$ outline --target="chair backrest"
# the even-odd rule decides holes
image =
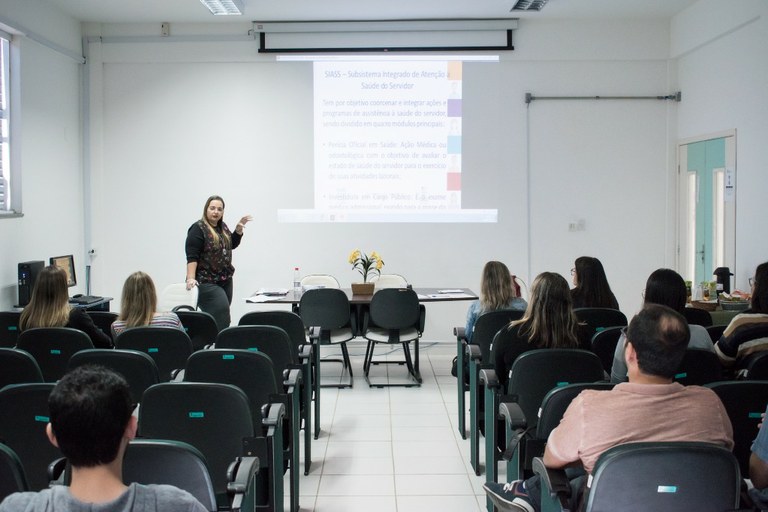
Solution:
[[[212,315],[203,311],[176,310],[176,314],[180,320],[191,341],[193,352],[202,349],[206,346],[214,343],[219,330],[216,321]]]
[[[768,380],[768,351],[761,351],[748,355],[744,364],[744,365],[747,370],[746,379],[753,380]]]
[[[373,323],[379,328],[391,330],[398,330],[410,328],[418,328],[420,313],[419,300],[417,294],[412,289],[402,288],[389,288],[378,291],[374,294],[370,304],[370,316]]]
[[[118,318],[118,314],[114,312],[104,311],[90,311],[86,310],[86,312],[97,327],[111,339],[112,335],[111,325]]]
[[[374,281],[376,290],[380,290],[390,288],[407,288],[408,282],[405,277],[399,274],[381,274],[372,279],[372,283]]]
[[[768,403],[768,381],[730,381],[728,382],[717,382],[705,385],[713,390],[721,400],[728,414],[733,428],[734,442],[733,452],[739,462],[740,467],[743,474],[748,474],[749,461],[751,450],[751,445],[758,431],[758,424],[761,420],[761,415],[765,410]]]
[[[614,326],[605,328],[595,333],[592,338],[591,343],[591,348],[594,353],[598,355],[603,365],[604,370],[610,374],[611,372],[616,346],[621,336],[623,326]]]
[[[300,346],[307,343],[305,327],[300,316],[292,311],[282,310],[275,310],[271,311],[256,311],[247,313],[240,318],[239,325],[269,325],[282,328],[288,334],[297,354]]]
[[[19,324],[21,312],[19,311],[0,311],[0,347],[12,347],[16,346],[19,333]]]
[[[179,369],[183,369],[187,359],[192,352],[192,346],[188,334],[178,329],[167,327],[160,327],[144,326],[130,328],[120,333],[115,340],[116,348],[121,349],[136,350],[147,354],[156,362],[161,382],[168,382],[172,377],[172,372]]]
[[[9,495],[16,492],[21,492],[29,490],[21,461],[13,450],[0,442],[0,502]]]
[[[507,395],[511,396],[513,401],[517,402],[531,425],[531,418],[537,418],[539,408],[545,395],[554,388],[573,383],[595,382],[603,380],[604,375],[601,361],[595,354],[589,351],[574,349],[538,349],[531,351],[525,352],[516,359],[511,368],[507,391]]]
[[[94,348],[90,337],[85,333],[76,329],[64,327],[54,327],[50,328],[38,328],[28,329],[19,334],[17,348],[27,351],[34,357],[40,368],[45,382],[54,382],[60,379],[65,373],[69,359],[73,354],[79,351]]]
[[[144,391],[149,387],[160,382],[158,368],[153,359],[147,354],[136,350],[116,349],[91,349],[78,352],[71,357],[68,366],[68,371],[80,366],[91,364],[100,365],[115,371],[124,377],[130,388],[131,397],[134,403],[139,403]]]
[[[302,294],[300,301],[300,314],[303,322],[306,327],[310,327],[317,326],[324,330],[339,329],[349,324],[350,320],[350,307],[348,298],[345,292],[339,289],[326,288],[310,290]]]
[[[705,327],[708,332],[713,343],[716,343],[720,338],[727,327],[727,325],[713,325]]]
[[[310,274],[302,277],[300,283],[302,287],[307,286],[320,286],[326,288],[340,288],[340,285],[338,281],[334,276],[327,274]]]
[[[496,335],[513,321],[521,318],[525,311],[517,310],[501,309],[503,310],[490,311],[479,316],[475,324],[471,343],[478,346],[481,350],[482,364],[490,364],[490,348],[495,339]]]
[[[7,348],[0,348],[0,390],[6,385],[24,383],[35,383],[44,382],[41,371],[33,356],[23,350]]]
[[[243,391],[248,398],[254,426],[258,429],[262,422],[261,407],[270,401],[270,396],[279,393],[282,387],[270,357],[265,353],[239,349],[227,349],[218,348],[193,353],[187,361],[184,378],[184,382],[213,382],[234,385]]]
[[[297,354],[294,350],[289,336],[282,328],[265,325],[257,325],[253,326],[237,326],[226,328],[219,333],[216,343],[216,349],[237,349],[264,353],[269,356],[279,376],[285,370],[299,363]]]
[[[175,307],[182,306],[189,306],[193,309],[197,309],[198,299],[198,287],[194,286],[188,291],[186,287],[186,283],[176,283],[166,286],[160,293],[158,299],[158,311],[172,311]]]
[[[707,512],[734,510],[738,508],[741,479],[738,465],[732,453],[726,449],[719,446],[703,443],[665,442],[661,443],[633,443],[616,446],[604,452],[595,465],[591,487],[589,491],[585,510],[591,512],[615,511],[632,512],[638,511],[673,512],[688,510]]]
[[[0,440],[15,452],[22,464],[26,478],[30,490],[38,491],[49,486],[47,470],[49,464],[62,456],[59,450],[48,441],[45,431],[49,419],[48,398],[54,387],[53,383],[12,384],[0,390],[0,409],[2,416],[0,423]]]
[[[602,382],[595,382],[591,383],[581,383],[569,384],[554,388],[548,392],[542,400],[539,415],[536,431],[536,438],[546,440],[553,429],[558,426],[566,410],[574,398],[580,394],[583,390],[597,390],[606,391],[610,390],[614,387],[614,383]]]
[[[221,496],[226,494],[228,466],[236,457],[242,455],[243,438],[254,436],[254,427],[248,399],[242,390],[229,384],[189,382],[159,383],[147,389],[143,396],[139,418],[139,435],[144,438],[165,439],[186,442],[198,449],[206,458],[219,503],[224,501]]]
[[[722,365],[719,358],[714,352],[702,349],[696,349],[688,348],[675,375],[675,381],[685,385],[702,385],[721,380],[722,376]]]
[[[585,323],[597,332],[608,327],[621,326],[628,326],[626,315],[617,309],[607,308],[589,308],[578,308],[574,309],[574,313],[580,322]]]
[[[700,325],[705,327],[712,326],[713,322],[711,315],[708,311],[701,309],[693,307],[685,307],[682,313],[684,317],[685,317],[689,324]]]
[[[208,511],[215,512],[217,508],[216,497],[206,460],[202,453],[192,445],[178,441],[150,439],[133,439],[127,447],[123,464],[123,480],[127,485],[134,482],[146,485],[153,484],[171,485],[186,491],[193,495]]]

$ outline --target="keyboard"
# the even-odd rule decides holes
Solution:
[[[68,302],[80,305],[84,305],[94,303],[102,300],[103,298],[99,296],[89,296],[84,295],[77,297],[70,297]]]

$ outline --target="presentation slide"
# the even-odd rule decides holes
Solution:
[[[314,62],[314,204],[312,208],[279,210],[278,221],[287,222],[497,222],[497,209],[462,209],[462,174],[472,170],[462,168],[462,82],[463,64],[461,60],[326,60]]]

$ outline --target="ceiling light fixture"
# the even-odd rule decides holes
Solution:
[[[202,4],[206,6],[213,15],[243,15],[244,10],[243,0],[200,0]]]
[[[548,0],[517,0],[510,11],[510,12],[521,11],[540,11],[546,4]]]

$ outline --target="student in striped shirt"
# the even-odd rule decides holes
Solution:
[[[155,286],[150,276],[144,272],[138,271],[130,275],[126,280],[123,287],[121,302],[121,309],[118,319],[114,321],[111,327],[113,338],[130,327],[148,326],[169,327],[184,330],[178,316],[172,312],[157,312],[157,295]]]

